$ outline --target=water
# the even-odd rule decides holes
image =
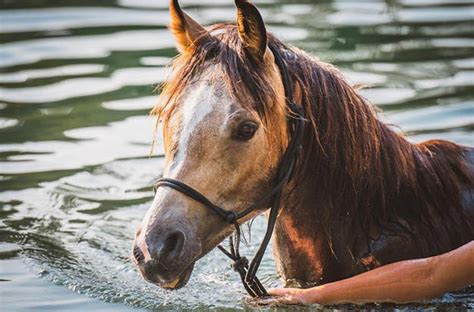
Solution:
[[[220,253],[213,251],[198,263],[188,286],[176,292],[165,291],[144,282],[131,265],[129,254],[134,232],[152,199],[151,183],[162,173],[162,147],[158,142],[155,158],[149,158],[154,121],[146,115],[157,99],[152,88],[166,76],[165,66],[175,54],[173,41],[166,28],[168,19],[167,1],[146,0],[66,1],[1,1],[0,15],[0,85],[0,298],[3,310],[72,310],[97,309],[115,311],[137,309],[248,308],[241,285]],[[383,110],[382,118],[399,125],[414,141],[436,138],[448,139],[463,144],[474,145],[474,2],[469,0],[316,1],[286,1],[260,0],[259,4],[270,29],[286,40],[312,52],[342,69],[352,82],[373,85],[363,93]],[[231,0],[210,1],[182,0],[190,13],[206,24],[234,19],[235,11]],[[435,308],[474,307],[473,290],[445,296],[430,303],[407,306],[387,306],[391,308]],[[279,286],[271,254],[267,253],[259,274],[268,285]],[[254,239],[245,252],[252,254],[265,227],[264,219],[258,219],[253,226]]]

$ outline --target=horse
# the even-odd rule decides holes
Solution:
[[[176,0],[170,0],[171,28],[179,53],[172,63],[170,76],[163,87],[159,102],[151,112],[162,122],[165,159],[163,176],[180,181],[204,194],[211,201],[226,211],[238,213],[270,192],[277,181],[276,173],[291,139],[287,117],[293,113],[288,107],[284,83],[276,61],[275,51],[281,57],[289,77],[292,99],[305,115],[300,148],[291,177],[282,189],[281,201],[273,232],[272,245],[278,273],[287,286],[304,288],[339,280],[396,261],[433,256],[456,248],[474,239],[474,148],[441,140],[432,140],[420,143],[410,142],[406,136],[379,119],[376,108],[359,94],[358,88],[351,86],[337,68],[295,47],[282,42],[269,32],[256,6],[247,0],[235,0],[237,11],[237,24],[216,24],[205,28],[183,11]],[[172,188],[160,187],[135,236],[132,258],[145,280],[168,289],[177,289],[187,284],[195,263],[236,230],[201,203]],[[242,224],[267,211],[270,203],[263,202],[237,222]]]

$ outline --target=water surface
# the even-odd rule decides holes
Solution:
[[[155,310],[203,308],[248,308],[242,287],[227,261],[219,252],[213,251],[198,263],[188,286],[173,293],[145,283],[138,275],[128,258],[134,232],[152,200],[151,184],[162,172],[162,147],[158,141],[154,158],[149,157],[154,120],[146,115],[158,98],[152,89],[166,77],[166,65],[175,54],[174,43],[166,28],[168,20],[167,1],[146,0],[90,1],[13,1],[1,0],[0,16],[0,300],[4,311],[39,310]],[[283,39],[309,51],[341,68],[351,82],[372,85],[362,93],[383,110],[380,117],[397,125],[415,141],[440,138],[474,146],[474,2],[466,0],[401,0],[291,1],[257,0],[270,29]],[[191,14],[204,23],[233,20],[236,13],[231,0],[210,1],[182,0],[183,4]],[[474,308],[474,293],[469,291],[449,295],[421,305],[387,307],[394,308]],[[259,274],[267,285],[280,286],[269,250]],[[254,251],[265,228],[265,221],[259,217],[253,226],[253,240],[244,251],[250,255]]]

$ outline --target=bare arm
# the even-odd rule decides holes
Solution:
[[[288,303],[313,303],[328,304],[351,303],[384,302],[395,302],[399,303],[410,302],[437,297],[444,293],[474,284],[474,240],[455,250],[438,256],[422,259],[402,261],[384,266],[347,279],[308,289],[269,289],[269,295],[281,296],[280,301]]]

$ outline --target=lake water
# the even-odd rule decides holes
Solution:
[[[198,263],[188,286],[176,292],[166,291],[144,282],[133,267],[129,257],[134,232],[152,200],[151,184],[162,172],[161,144],[156,147],[156,157],[149,158],[154,120],[146,114],[158,98],[152,88],[166,76],[165,66],[175,54],[174,43],[166,28],[168,20],[167,1],[149,0],[121,0],[17,1],[1,0],[0,23],[0,245],[0,303],[2,311],[101,310],[107,311],[228,308],[244,309],[249,307],[238,279],[221,253],[213,251]],[[257,0],[270,29],[283,39],[309,51],[341,68],[352,82],[373,85],[362,93],[383,110],[381,117],[400,126],[415,142],[436,137],[474,146],[474,2],[469,0],[371,0],[319,1]],[[232,0],[182,0],[183,6],[203,24],[235,20],[235,11]],[[474,308],[474,291],[449,294],[423,305],[385,306],[389,308]],[[267,285],[280,286],[269,251],[258,274]],[[265,226],[265,220],[259,217],[253,227],[253,240],[245,250],[250,256],[257,245]]]

